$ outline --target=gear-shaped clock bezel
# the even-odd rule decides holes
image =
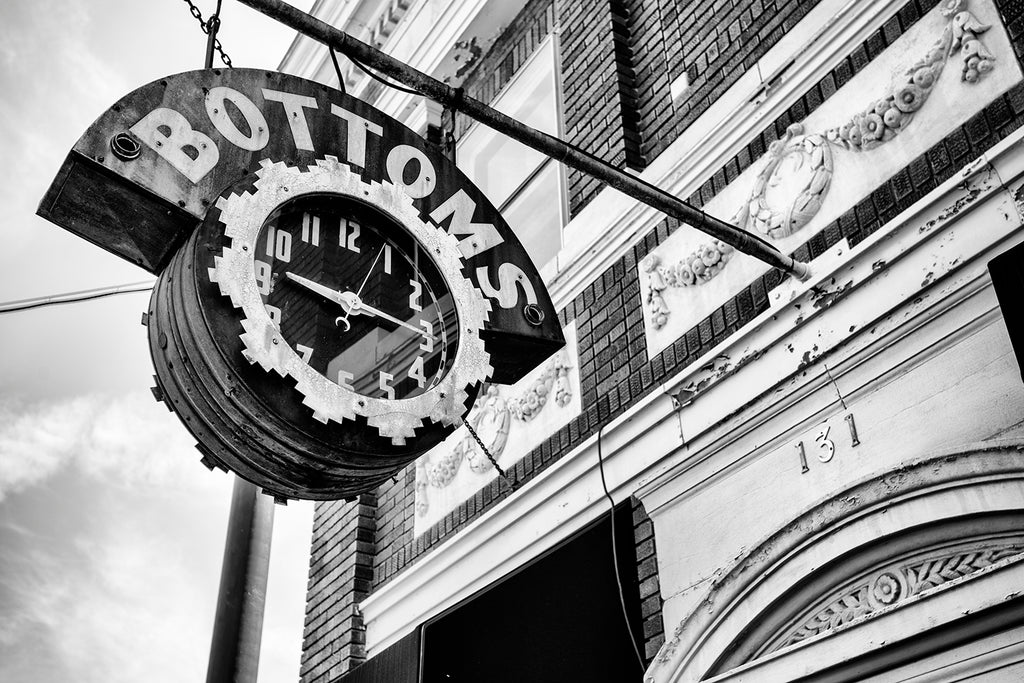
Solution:
[[[395,445],[404,445],[427,420],[450,426],[462,425],[469,388],[489,379],[493,370],[481,334],[490,310],[490,303],[462,272],[463,257],[455,237],[422,219],[408,194],[390,182],[366,181],[330,155],[303,169],[264,159],[260,164],[254,192],[233,193],[220,197],[216,204],[225,235],[230,242],[215,259],[208,276],[241,312],[242,340],[247,361],[294,380],[305,405],[313,410],[313,417],[323,423],[352,421],[361,415],[382,437],[390,438]],[[460,332],[459,341],[451,367],[438,384],[413,398],[389,399],[364,396],[335,383],[308,365],[283,338],[262,302],[254,272],[255,244],[260,231],[273,212],[284,203],[304,195],[338,194],[366,203],[385,213],[403,227],[432,258],[454,299]]]

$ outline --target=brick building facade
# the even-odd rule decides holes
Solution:
[[[1020,243],[1024,209],[1024,8],[1009,0],[671,2],[667,0],[393,0],[389,2],[321,0],[313,14],[394,55],[770,241],[813,268],[809,281],[799,282],[576,172],[521,148],[419,97],[387,88],[342,60],[347,89],[441,144],[453,143],[457,163],[501,209],[539,263],[570,345],[519,384],[485,393],[471,417],[509,476],[500,478],[462,431],[370,494],[316,507],[301,677],[304,683],[346,680],[448,680],[565,680],[565,658],[583,681],[586,659],[644,681],[904,680],[932,670],[935,679],[1017,680],[1024,675],[1024,462],[1024,389],[987,263]],[[337,86],[332,60],[319,45],[297,38],[282,70]],[[566,639],[558,608],[516,582],[533,570],[550,582],[586,639]],[[596,582],[577,604],[571,587],[586,576]],[[600,579],[595,557],[617,572]]]

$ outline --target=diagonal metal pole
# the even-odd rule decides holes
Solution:
[[[784,254],[765,240],[708,214],[661,189],[555,137],[527,126],[467,95],[459,88],[454,88],[362,42],[318,19],[280,0],[237,0],[242,3],[291,28],[344,54],[355,61],[374,69],[425,96],[464,114],[544,154],[597,179],[654,208],[732,246],[740,251],[802,279],[810,276],[809,266]]]

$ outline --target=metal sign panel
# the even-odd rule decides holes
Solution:
[[[224,189],[253,174],[268,162],[307,167],[332,156],[368,182],[391,182],[407,194],[423,218],[458,238],[466,276],[491,302],[491,311],[481,336],[487,343],[496,382],[513,383],[564,343],[559,320],[540,277],[524,249],[505,221],[474,184],[434,147],[407,127],[360,101],[321,84],[284,74],[250,69],[210,69],[173,75],[139,88],[113,105],[87,130],[69,154],[39,207],[39,215],[154,273],[160,273],[208,213]]]

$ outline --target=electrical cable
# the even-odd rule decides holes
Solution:
[[[116,295],[148,291],[153,288],[155,282],[149,281],[116,286],[67,293],[0,303],[0,314],[24,311],[55,305],[82,302]]]
[[[353,64],[368,76],[377,81],[390,88],[413,95],[422,96],[422,93],[410,88],[408,88],[392,82],[375,73],[371,69],[349,55],[349,57]]]
[[[634,651],[642,672],[646,670],[645,662],[640,652],[637,639],[629,619],[625,600],[624,591],[619,570],[615,524],[615,503],[608,489],[605,477],[602,450],[602,430],[599,429],[597,437],[597,449],[600,477],[603,490],[611,506],[610,515],[613,562],[621,607],[624,619]]]
[[[347,94],[346,87],[335,51],[333,47],[328,46],[330,56],[339,82],[339,89],[343,94]]]

